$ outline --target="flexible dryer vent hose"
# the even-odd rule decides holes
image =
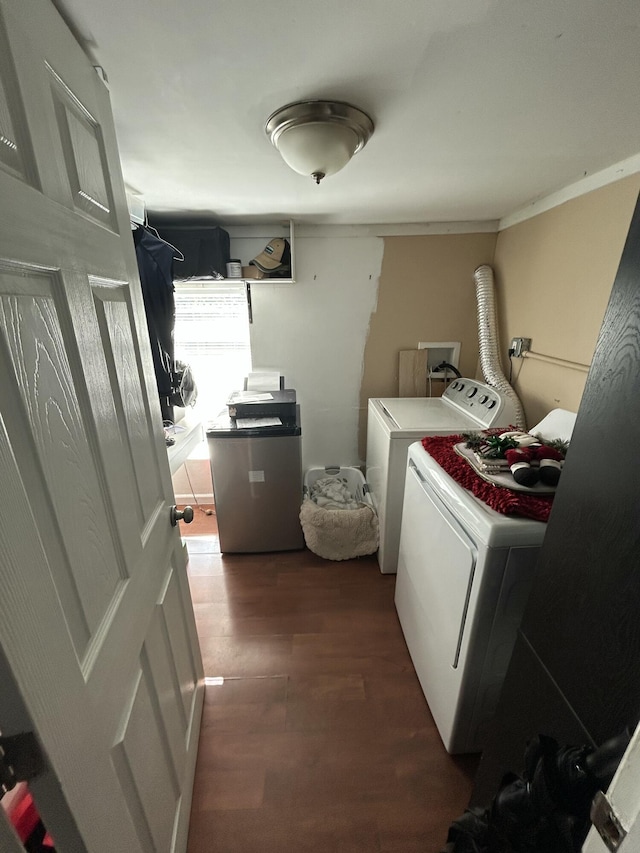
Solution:
[[[502,372],[499,350],[494,293],[494,281],[492,268],[487,265],[482,265],[475,270],[474,275],[477,303],[480,363],[483,375],[487,384],[497,389],[512,401],[516,414],[516,426],[522,429],[526,429],[525,415],[520,401],[517,395]]]

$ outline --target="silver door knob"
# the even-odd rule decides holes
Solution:
[[[172,526],[176,526],[179,521],[183,521],[186,523],[192,523],[194,516],[194,512],[192,506],[185,506],[183,510],[178,510],[174,504],[170,509],[170,520]]]

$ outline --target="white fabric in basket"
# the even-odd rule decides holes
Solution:
[[[318,505],[328,509],[344,509],[351,510],[359,508],[360,504],[354,497],[350,491],[345,478],[341,478],[336,476],[328,476],[319,479],[311,486],[310,493],[312,500]]]
[[[306,544],[310,551],[323,558],[337,561],[349,559],[374,553],[378,547],[379,528],[377,516],[374,509],[366,504],[359,504],[359,508],[350,510],[340,509],[327,509],[318,505],[308,497],[304,499],[300,512],[300,520]]]

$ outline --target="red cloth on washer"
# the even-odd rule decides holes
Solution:
[[[508,489],[486,481],[477,474],[466,460],[455,452],[454,445],[465,441],[462,435],[449,435],[447,436],[427,436],[422,439],[422,445],[432,458],[455,480],[494,510],[506,515],[517,515],[545,522],[549,519],[554,495],[532,495]]]

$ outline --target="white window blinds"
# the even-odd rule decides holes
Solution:
[[[198,390],[197,410],[203,421],[210,420],[223,410],[230,392],[242,388],[244,378],[251,370],[251,358],[248,313],[245,286],[243,282],[233,283],[226,282],[219,284],[214,281],[206,283],[186,282],[175,282],[175,302],[176,312],[174,338],[176,359],[182,360],[191,366]]]

